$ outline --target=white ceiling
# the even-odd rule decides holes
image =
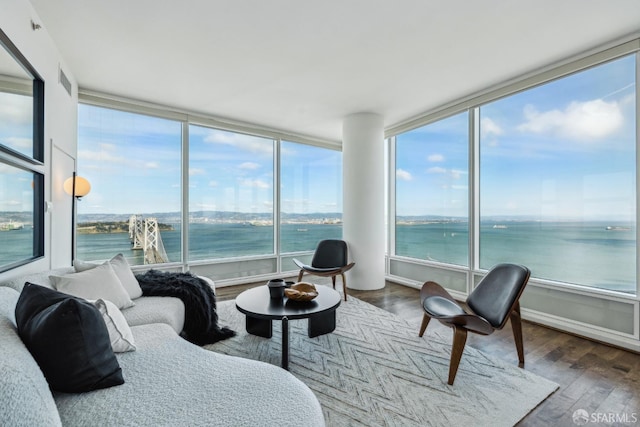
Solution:
[[[325,0],[321,1],[301,0],[30,0],[81,88],[157,103],[191,111],[325,139],[340,140],[344,116],[358,112],[375,112],[384,116],[387,128],[438,106],[608,42],[640,31],[640,0]]]

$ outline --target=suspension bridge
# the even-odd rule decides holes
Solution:
[[[132,249],[137,250],[143,250],[144,256],[144,264],[151,264],[164,263],[169,261],[162,240],[158,223],[156,218],[145,218],[140,215],[131,215],[129,221],[129,237],[132,243]]]

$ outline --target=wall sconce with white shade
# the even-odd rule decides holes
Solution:
[[[73,264],[75,257],[75,234],[76,226],[75,222],[76,210],[76,206],[75,202],[85,196],[90,192],[91,188],[89,181],[82,177],[77,176],[74,170],[72,177],[68,178],[63,184],[63,188],[66,193],[72,196],[71,230],[71,263]]]

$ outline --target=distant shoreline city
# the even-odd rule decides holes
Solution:
[[[269,212],[253,213],[226,211],[198,211],[190,213],[189,222],[193,224],[236,224],[256,226],[273,226],[273,213]],[[536,218],[532,216],[493,216],[480,219],[482,224],[493,224],[494,228],[508,228],[510,224],[527,222],[550,223],[572,223],[576,224],[585,223],[602,223],[605,228],[612,231],[629,230],[633,225],[633,221],[622,219],[605,219],[601,218],[589,220],[574,218]],[[110,233],[127,232],[129,219],[132,214],[78,214],[78,233]],[[342,225],[342,214],[337,212],[325,213],[286,213],[282,212],[280,224],[317,225]],[[433,224],[460,224],[469,223],[467,218],[430,215],[416,215],[412,216],[396,216],[396,226],[428,225]],[[32,212],[0,212],[0,231],[12,231],[32,227]],[[142,215],[155,218],[161,226],[161,231],[169,231],[183,220],[180,212],[156,212]]]

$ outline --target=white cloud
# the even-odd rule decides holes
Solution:
[[[205,175],[206,173],[207,172],[203,169],[199,168],[189,168],[189,174],[190,176]]]
[[[566,109],[562,111],[557,109],[541,112],[531,105],[525,106],[524,115],[527,121],[518,126],[518,131],[556,135],[576,140],[591,140],[604,138],[614,133],[622,127],[624,119],[620,106],[618,102],[607,102],[599,99],[583,102],[575,101],[569,104]]]
[[[256,154],[272,155],[273,151],[273,144],[271,140],[263,138],[240,134],[211,130],[208,135],[204,139],[205,142],[229,145],[237,148],[241,150]]]
[[[120,155],[121,149],[114,144],[106,143],[99,143],[100,150],[78,150],[78,158],[83,161],[83,169],[90,169],[99,170],[104,168],[108,165],[118,165],[118,167],[125,167],[131,169],[145,170],[154,169],[161,169],[161,162],[153,160],[146,160],[146,158]]]
[[[195,204],[195,210],[215,210],[217,209],[217,205],[215,204],[197,203],[199,204]]]
[[[5,145],[16,148],[28,149],[32,147],[34,141],[30,138],[12,137],[8,137],[3,139]]]
[[[98,151],[84,150],[78,150],[78,156],[80,160],[87,161],[96,161],[102,164],[106,163],[125,164],[129,163],[129,160],[125,157],[111,154],[111,152],[116,150],[109,149],[102,146],[102,150]]]
[[[499,136],[504,134],[504,130],[495,122],[490,118],[482,118],[480,124],[481,132],[481,136],[484,137],[495,136]]]
[[[460,179],[462,175],[466,173],[467,172],[459,170],[453,169],[450,172],[451,177],[454,179]]]
[[[427,170],[428,173],[443,174],[447,172],[448,171],[444,168],[440,167],[432,167],[428,169]]]
[[[240,170],[241,169],[248,170],[255,170],[260,168],[261,166],[260,164],[253,162],[245,162],[239,165]]]
[[[467,171],[455,169],[448,169],[440,167],[432,167],[427,169],[427,173],[436,174],[443,174],[454,180],[458,180],[467,175]]]
[[[10,174],[17,174],[22,173],[22,170],[14,167],[10,165],[0,162],[0,173],[1,175]]]
[[[3,120],[12,124],[25,125],[30,125],[33,112],[33,102],[31,97],[12,94],[7,92],[0,92],[0,117],[3,117]]]
[[[431,154],[433,155],[429,155],[427,159],[428,159],[429,162],[442,162],[446,159],[445,158],[442,154]]]
[[[253,179],[245,179],[241,181],[241,185],[249,187],[253,187],[261,189],[267,189],[270,187],[269,184],[259,179],[251,180]]]
[[[211,181],[209,181],[208,186],[211,187],[216,187],[218,186],[218,182],[213,180]]]
[[[407,181],[411,181],[413,178],[410,172],[406,171],[402,169],[397,169],[396,172],[396,178],[399,180]]]

